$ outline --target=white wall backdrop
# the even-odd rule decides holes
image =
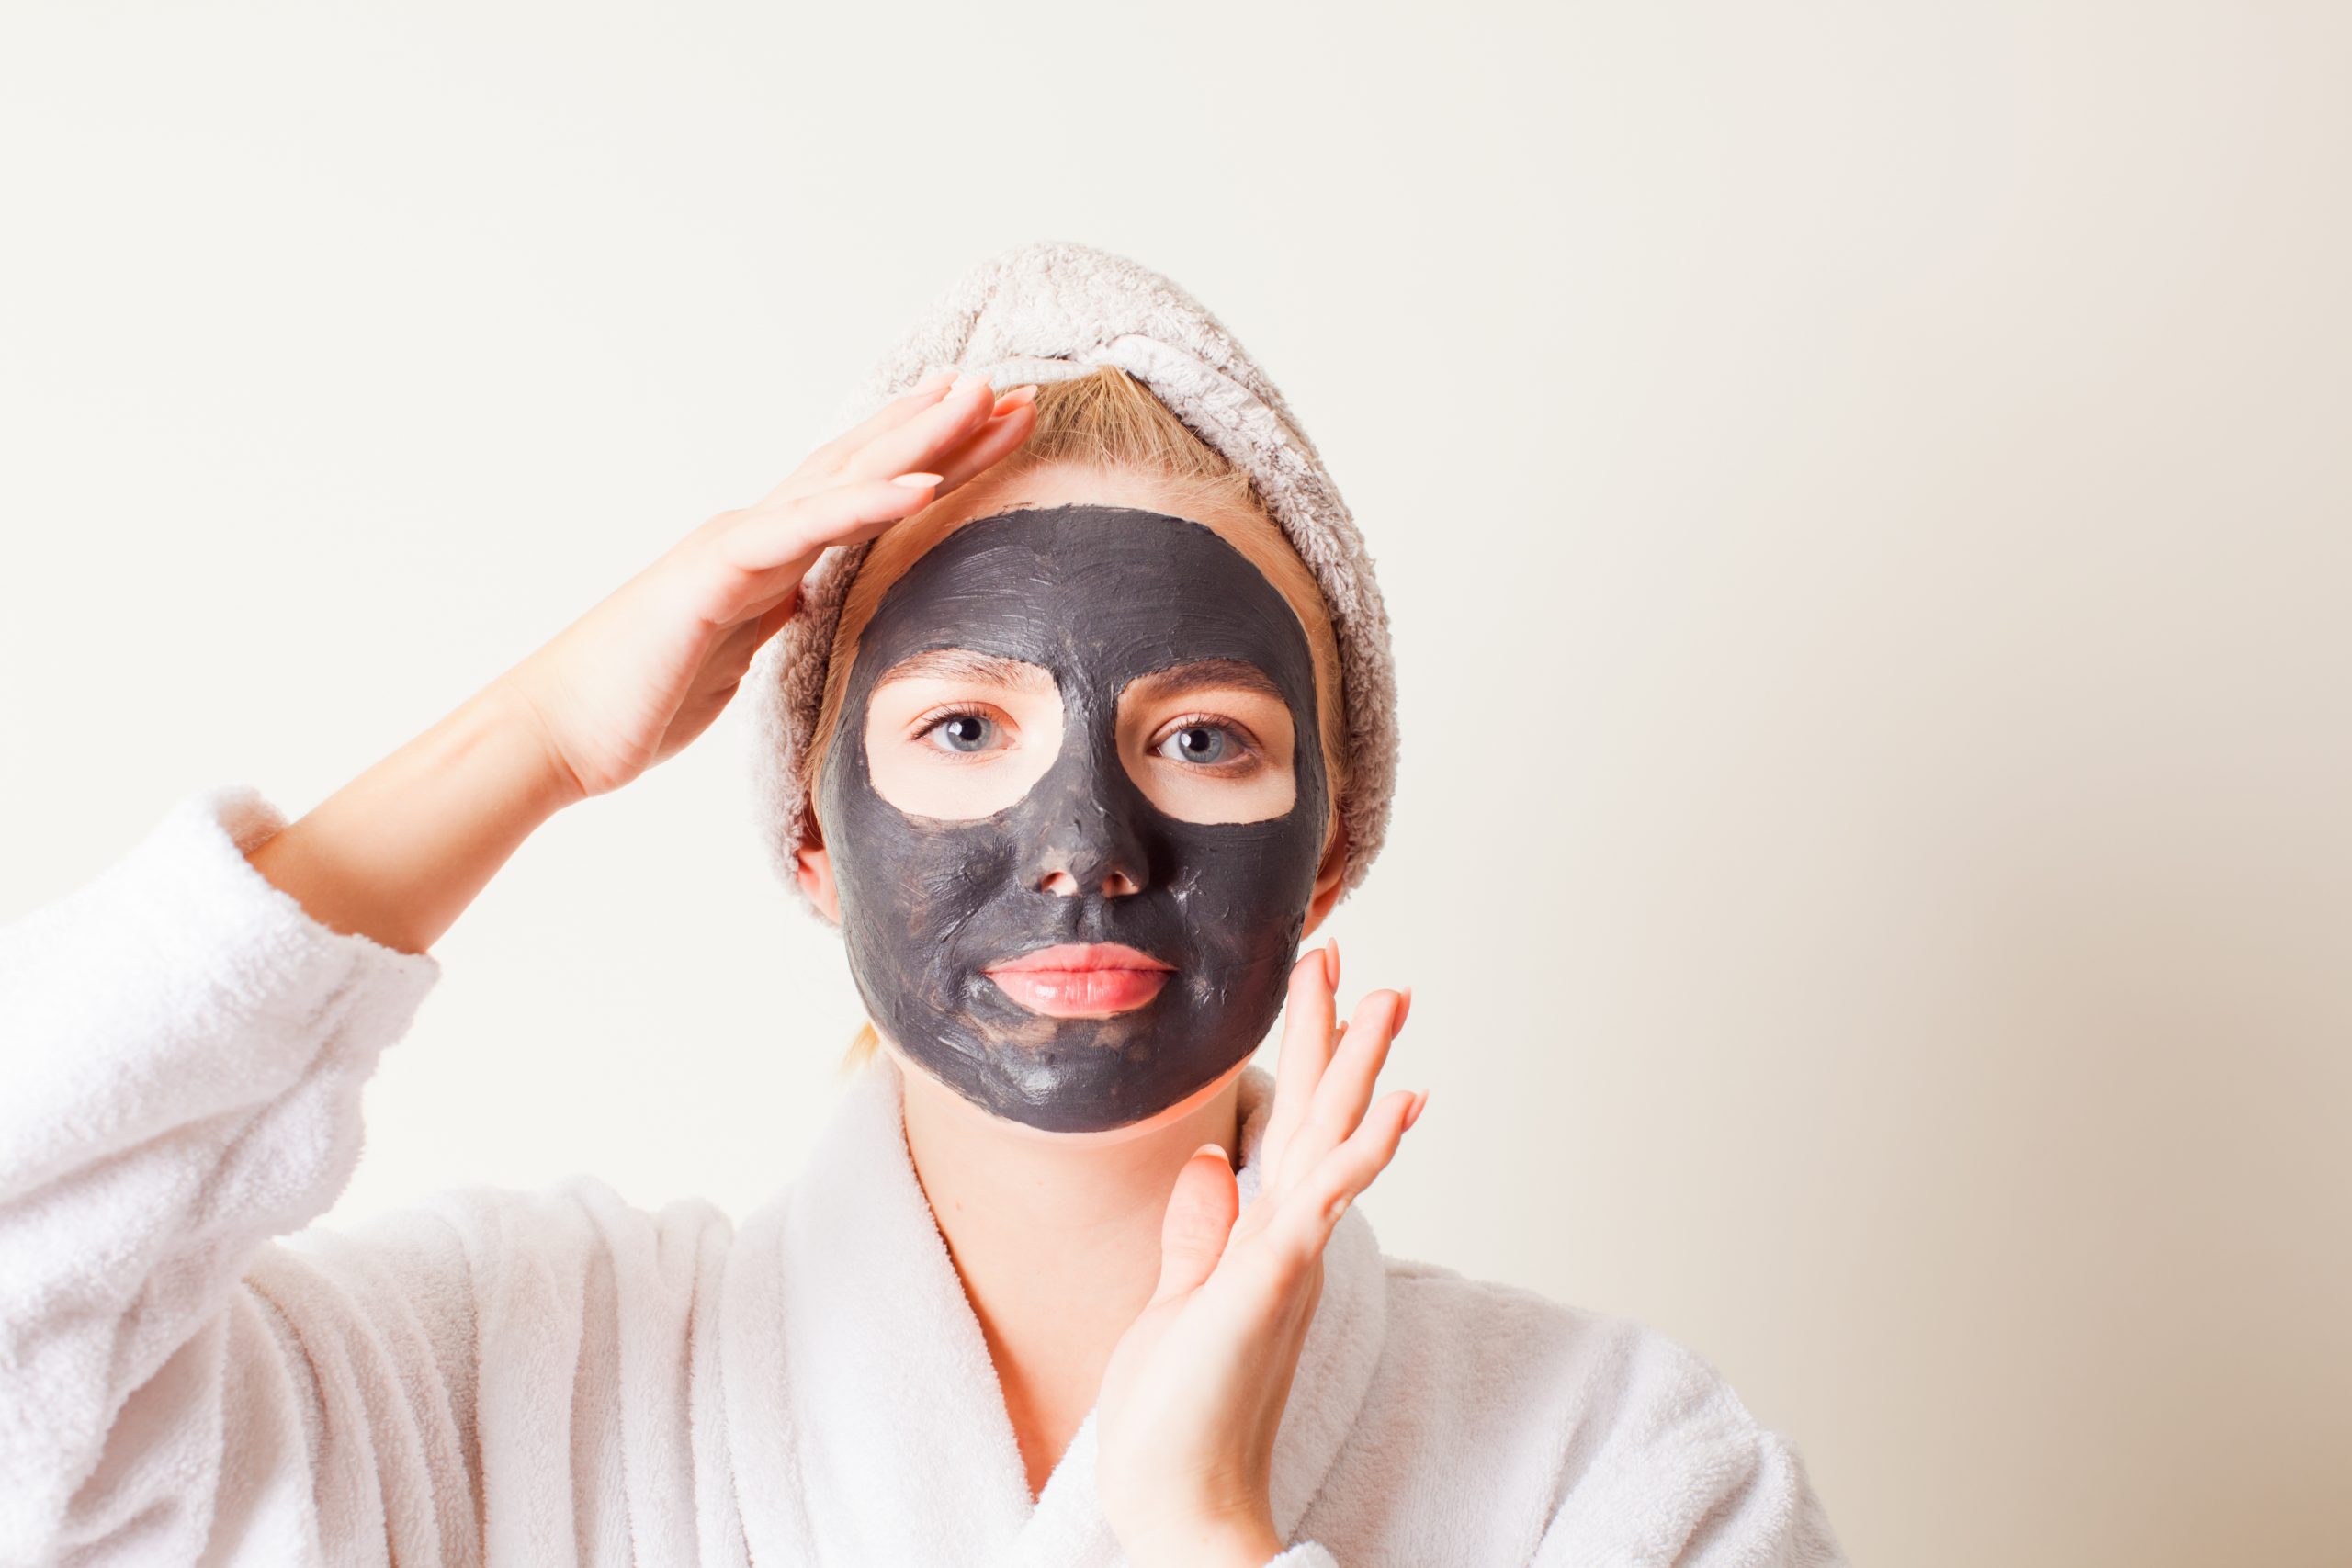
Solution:
[[[13,6],[0,21],[0,919],[93,876],[193,788],[245,780],[298,815],[544,639],[704,517],[773,486],[912,310],[978,258],[1030,238],[1073,238],[1132,254],[1199,294],[1266,363],[1328,456],[1380,559],[1403,664],[1406,763],[1392,847],[1337,921],[1351,987],[1417,987],[1395,1081],[1433,1087],[1429,1115],[1367,1205],[1386,1247],[1649,1322],[1713,1359],[1763,1419],[1796,1438],[1857,1563],[2340,1564],[2352,1525],[2352,530],[2351,8],[2236,1],[1440,6]],[[741,1213],[791,1177],[825,1116],[858,1009],[833,938],[791,907],[759,862],[732,719],[673,763],[551,824],[436,949],[447,976],[370,1089],[368,1156],[328,1224],[467,1182],[531,1186],[593,1169],[643,1205],[700,1192]]]

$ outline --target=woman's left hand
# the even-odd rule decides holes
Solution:
[[[1291,974],[1274,1098],[1259,1155],[1263,1185],[1246,1213],[1240,1212],[1236,1175],[1223,1150],[1207,1144],[1179,1172],[1163,1226],[1163,1270],[1153,1299],[1114,1349],[1098,1394],[1098,1486],[1106,1518],[1134,1563],[1233,1564],[1259,1568],[1284,1550],[1272,1518],[1269,1488],[1275,1437],[1322,1283],[1322,1250],[1343,1212],[1388,1163],[1427,1097],[1400,1089],[1371,1104],[1375,1079],[1408,1008],[1409,993],[1374,991],[1360,1003],[1349,1026],[1335,1029],[1338,952],[1332,944],[1302,958]]]

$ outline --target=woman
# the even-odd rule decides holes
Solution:
[[[1374,1087],[1410,998],[1375,989],[1338,1026],[1339,953],[1297,946],[1363,874],[1382,837],[1393,761],[1385,627],[1361,542],[1280,397],[1211,316],[1163,277],[1085,246],[1037,245],[992,260],[940,301],[877,371],[861,420],[757,505],[714,518],[516,668],[292,825],[248,788],[199,793],[92,886],[0,932],[0,1561],[1028,1563],[1825,1562],[1838,1551],[1792,1447],[1758,1426],[1702,1361],[1637,1327],[1381,1254],[1353,1201],[1391,1160],[1424,1100]],[[839,925],[873,1020],[868,1057],[800,1177],[739,1230],[704,1203],[639,1213],[589,1178],[538,1195],[464,1191],[348,1234],[293,1233],[331,1205],[357,1157],[360,1086],[439,974],[429,949],[531,830],[566,805],[620,787],[699,736],[747,678],[770,851],[816,911]],[[1248,1062],[1282,1010],[1278,1078]]]

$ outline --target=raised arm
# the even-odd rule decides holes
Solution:
[[[825,547],[873,536],[1012,449],[1035,422],[1026,400],[936,379],[821,450],[761,503],[713,518],[514,669],[292,825],[250,788],[225,787],[189,797],[124,859],[82,890],[0,929],[0,1566],[71,1560],[198,1561],[229,1535],[272,1561],[304,1561],[325,1540],[370,1540],[406,1562],[467,1556],[470,1497],[395,1497],[394,1465],[460,1466],[467,1411],[413,1359],[464,1362],[426,1292],[398,1290],[399,1274],[463,1268],[447,1237],[427,1224],[400,1232],[390,1289],[316,1289],[289,1251],[268,1247],[331,1208],[357,1162],[362,1085],[439,975],[428,950],[536,827],[566,803],[619,787],[700,735],[728,702],[758,647],[792,614],[801,579]]]

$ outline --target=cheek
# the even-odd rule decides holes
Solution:
[[[1317,835],[1307,826],[1286,819],[1281,822],[1185,829],[1179,842],[1180,869],[1170,887],[1184,921],[1205,949],[1240,954],[1259,954],[1293,942],[1303,926],[1318,854]]]
[[[838,868],[847,958],[863,994],[893,1021],[902,1020],[909,1008],[929,1014],[953,1010],[961,989],[964,965],[956,953],[956,934],[968,924],[978,907],[973,887],[983,856],[957,847],[951,839],[890,820],[885,807],[865,832],[852,830],[857,848]]]
[[[847,830],[848,854],[836,853],[836,870],[845,917],[901,947],[907,963],[935,962],[956,931],[1004,887],[1013,870],[1015,846],[999,827],[912,822],[884,801],[871,800],[851,814]]]

